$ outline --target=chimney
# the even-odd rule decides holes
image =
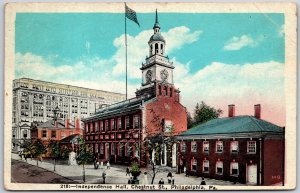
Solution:
[[[235,105],[233,104],[229,105],[228,106],[228,117],[235,117]]]
[[[69,129],[70,127],[70,122],[69,118],[67,118],[65,124],[65,128]]]
[[[258,119],[262,118],[261,117],[261,105],[260,104],[256,104],[255,106],[254,104],[254,116]]]
[[[80,121],[78,117],[76,118],[75,127],[76,129],[80,129]]]

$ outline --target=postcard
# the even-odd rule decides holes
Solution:
[[[4,182],[6,190],[162,190],[289,190],[296,188],[296,26],[297,20],[296,5],[292,3],[143,3],[78,3],[8,3],[5,7],[5,67]]]

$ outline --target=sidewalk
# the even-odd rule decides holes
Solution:
[[[85,165],[86,182],[84,183],[91,184],[103,184],[102,177],[102,172],[105,170],[106,172],[106,184],[127,184],[129,177],[130,176],[126,176],[126,166],[116,165],[111,165],[110,169],[98,169],[94,169],[94,165]],[[83,183],[82,176],[82,165],[76,166],[65,165],[59,164],[56,165],[56,172],[53,171],[54,167],[52,160],[46,160],[48,161],[39,162],[39,167],[43,168],[80,183]],[[161,172],[157,173],[153,184],[158,184],[158,182],[162,177],[167,185],[167,175],[168,171],[171,171],[174,177],[176,185],[200,185],[201,179],[200,177],[191,176],[186,178],[185,174],[176,174],[172,168],[164,167]],[[233,182],[210,179],[206,178],[205,180],[207,185],[231,185],[240,186],[245,184],[233,184]],[[32,160],[28,157],[27,163],[32,165],[36,165],[36,160]],[[12,159],[20,160],[19,154],[12,153]],[[143,173],[147,170],[143,168],[142,173],[139,177],[141,180],[144,176]],[[148,174],[148,182],[151,183],[151,178]],[[26,162],[24,159],[22,161]]]

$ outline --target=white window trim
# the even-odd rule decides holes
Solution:
[[[254,140],[250,141],[247,141],[247,154],[256,154],[256,147],[257,149],[256,145],[256,141],[253,141]],[[249,146],[251,142],[255,143],[254,144],[254,152],[250,152],[249,149],[250,151]]]
[[[236,162],[231,162],[230,165],[230,176],[239,176],[239,164]],[[237,174],[233,174],[232,171],[234,163],[235,164],[237,164]]]
[[[223,175],[224,170],[224,166],[223,161],[217,161],[216,164],[216,174],[219,175]],[[218,165],[218,163],[221,163],[222,167],[222,173],[218,173],[217,171]]]
[[[193,153],[197,152],[197,142],[196,141],[192,141],[191,144],[191,152],[195,152]],[[195,148],[192,147],[195,146]]]
[[[203,173],[209,173],[209,161],[208,160],[204,160],[203,163],[203,169],[202,167]],[[208,171],[206,171],[204,170],[205,166],[205,163],[208,163]]]
[[[231,141],[230,144],[230,152],[233,153],[238,153],[239,151],[239,142],[237,141]],[[235,151],[233,151],[233,147],[232,149],[233,143],[237,143],[237,150]]]
[[[209,153],[209,141],[203,141],[203,152],[205,153]],[[205,149],[206,145],[208,147],[207,150]]]
[[[191,171],[196,172],[197,170],[197,160],[196,159],[192,159],[191,162]],[[196,168],[194,171],[193,168],[194,164],[196,167]]]
[[[224,148],[223,141],[216,141],[216,153],[223,153]],[[221,146],[219,145],[221,147],[221,151],[218,151],[218,142],[219,144],[220,142]]]

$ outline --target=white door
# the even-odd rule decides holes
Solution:
[[[177,153],[176,143],[174,143],[172,147],[172,167],[176,167],[177,163],[177,155],[176,157]]]
[[[248,165],[248,184],[257,184],[257,165],[255,164],[250,164],[252,165]]]

